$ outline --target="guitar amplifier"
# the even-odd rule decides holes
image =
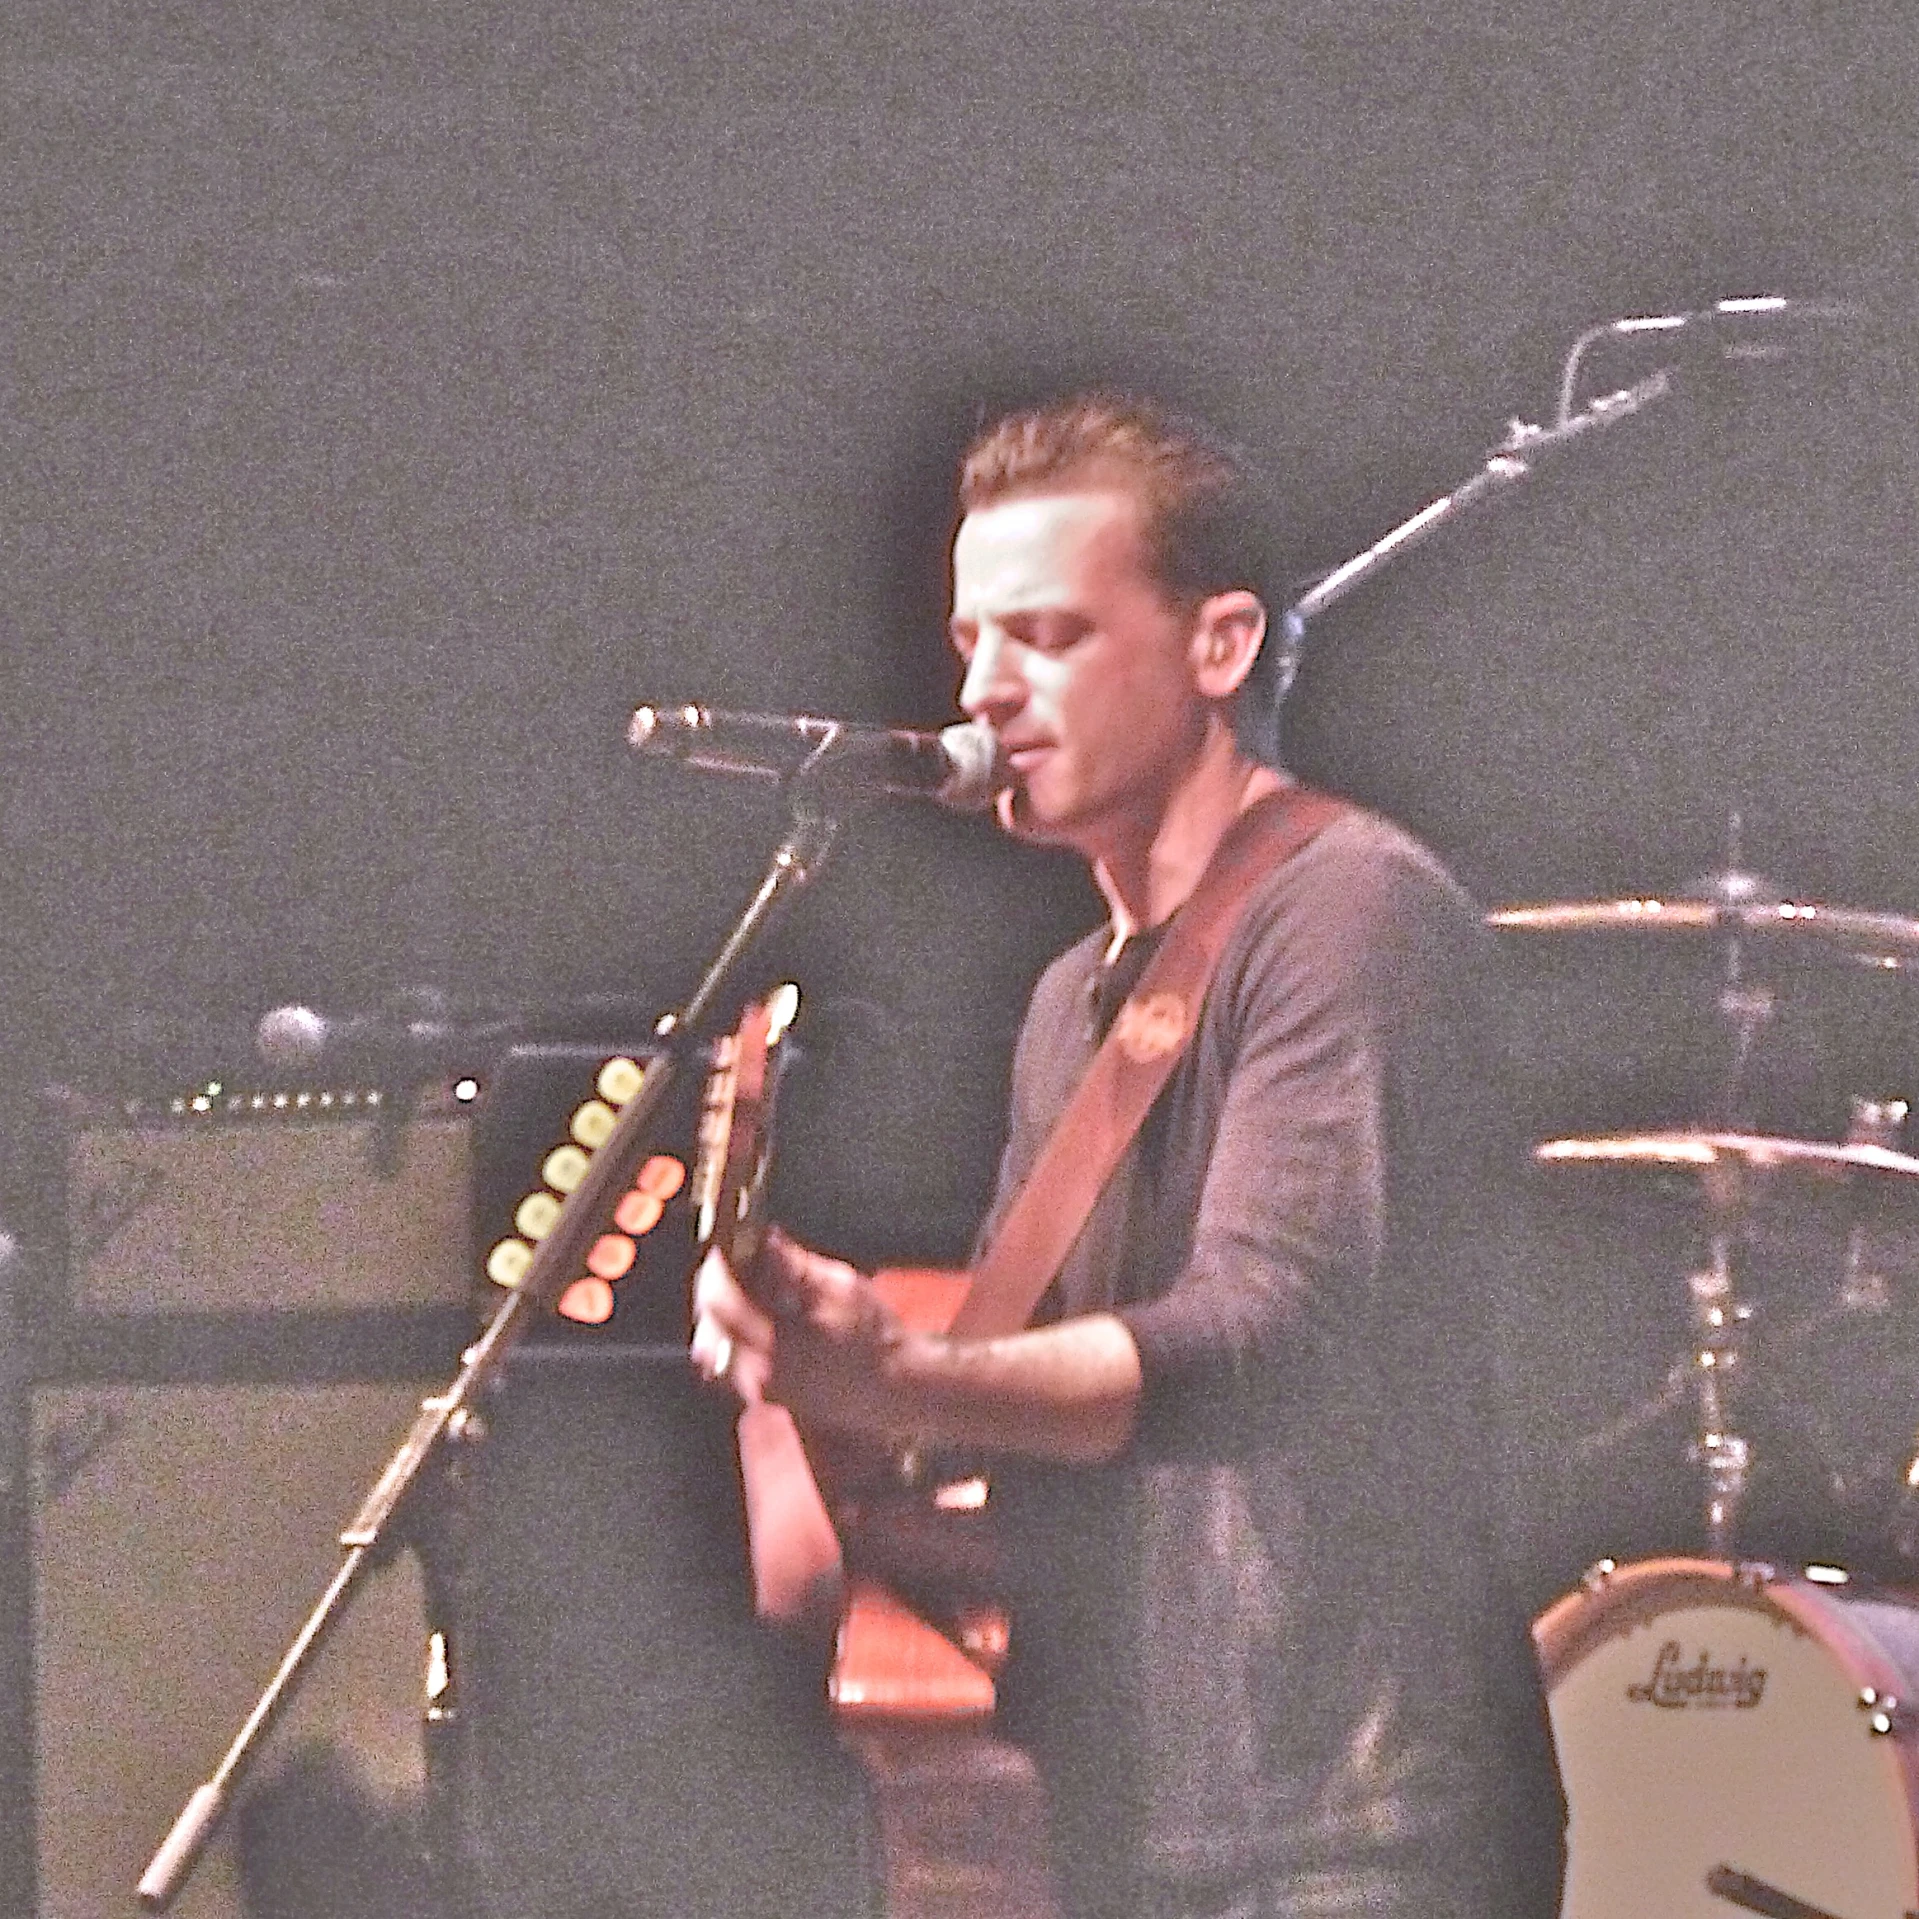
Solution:
[[[543,1186],[543,1167],[595,1090],[600,1067],[618,1047],[556,1042],[513,1046],[486,1076],[404,1098],[368,1089],[232,1092],[215,1087],[165,1100],[68,1109],[64,1136],[65,1293],[59,1318],[77,1331],[132,1332],[145,1322],[211,1320],[260,1329],[353,1316],[490,1315],[501,1295],[486,1279],[491,1249],[515,1234],[521,1201]],[[619,1284],[613,1323],[587,1327],[544,1316],[533,1337],[621,1345],[685,1340],[693,1237],[685,1174],[695,1153],[705,1060],[683,1073],[656,1118],[657,1154],[676,1169],[667,1204],[638,1242],[634,1271]],[[658,1050],[641,1045],[628,1054],[648,1061]]]
[[[237,1094],[209,1090],[190,1097],[81,1116],[68,1133],[66,1159],[67,1311],[76,1316],[235,1315],[402,1311],[471,1304],[476,1289],[471,1220],[473,1110],[449,1089],[411,1097],[358,1089]]]

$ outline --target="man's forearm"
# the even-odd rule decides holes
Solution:
[[[919,1334],[902,1335],[885,1360],[880,1408],[892,1440],[990,1449],[1078,1463],[1091,1463],[1114,1457],[1128,1443],[1137,1415],[1143,1379],[1138,1351],[1125,1324],[1111,1314],[1097,1314],[996,1339],[962,1340]]]

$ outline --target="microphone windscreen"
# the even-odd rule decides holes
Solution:
[[[940,742],[951,769],[937,796],[942,803],[963,810],[982,810],[990,806],[1005,778],[997,739],[990,729],[976,721],[957,723],[942,730]]]

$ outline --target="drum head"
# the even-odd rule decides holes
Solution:
[[[1910,1733],[1879,1731],[1860,1693],[1914,1697],[1905,1672],[1919,1673],[1919,1610],[1902,1598],[1745,1576],[1722,1563],[1668,1560],[1621,1568],[1552,1606],[1535,1625],[1570,1809],[1566,1919],[1729,1919],[1741,1909],[1812,1919],[1913,1919],[1919,1912],[1919,1854],[1914,1839],[1919,1793]]]

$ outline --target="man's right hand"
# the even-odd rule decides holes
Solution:
[[[1092,1314],[1001,1338],[973,1341],[907,1332],[865,1273],[771,1232],[746,1286],[716,1249],[703,1261],[695,1291],[694,1360],[708,1378],[725,1380],[746,1401],[765,1397],[786,1405],[805,1425],[846,1431],[891,1444],[931,1443],[1000,1450],[1086,1463],[1114,1457],[1131,1437],[1142,1388],[1140,1357],[1125,1323],[1110,1313]]]

